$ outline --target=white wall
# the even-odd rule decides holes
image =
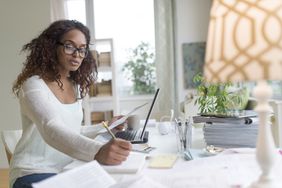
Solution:
[[[24,54],[20,54],[21,47],[33,38],[50,23],[50,6],[48,0],[26,0],[22,1],[16,0],[0,0],[0,41],[1,45],[0,50],[0,62],[1,66],[0,71],[0,117],[1,121],[0,126],[0,130],[12,129],[16,129],[21,127],[18,103],[17,99],[14,96],[11,91],[12,84],[22,67],[22,63],[24,60]],[[2,142],[0,140],[0,168],[7,168],[8,166],[5,153]]]
[[[199,42],[206,41],[208,26],[209,18],[209,14],[211,6],[212,0],[175,0],[175,6],[176,22],[175,24],[176,28],[175,32],[176,38],[175,37],[176,53],[177,77],[176,84],[177,82],[178,99],[178,103],[184,100],[186,95],[189,91],[184,89],[184,83],[183,74],[184,70],[183,68],[182,45],[184,43],[195,42]]]

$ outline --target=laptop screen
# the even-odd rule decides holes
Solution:
[[[148,122],[153,108],[157,97],[160,89],[158,88],[156,91],[152,102],[148,113],[146,118],[145,123],[143,127],[142,134],[141,132],[140,138],[142,139],[144,135],[146,127]]]

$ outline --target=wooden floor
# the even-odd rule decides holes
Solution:
[[[9,182],[8,169],[0,169],[0,188],[8,188]]]

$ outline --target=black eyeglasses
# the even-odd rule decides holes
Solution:
[[[87,48],[79,48],[75,47],[71,44],[66,44],[59,42],[58,43],[58,44],[63,46],[64,48],[64,53],[68,55],[72,55],[77,52],[79,53],[79,57],[84,58],[87,56],[88,50]]]

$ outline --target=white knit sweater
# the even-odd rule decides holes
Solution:
[[[15,149],[10,166],[10,188],[18,177],[35,173],[59,173],[65,166],[71,162],[73,158],[86,161],[91,161],[102,145],[102,144],[81,134],[83,131],[84,126],[81,125],[83,115],[82,110],[81,100],[71,104],[62,104],[51,91],[44,81],[37,76],[33,76],[25,81],[21,90],[19,100],[22,119],[22,124],[23,134]],[[94,130],[92,136],[93,138],[99,129],[100,128],[92,126]],[[87,130],[89,137],[89,126]]]

